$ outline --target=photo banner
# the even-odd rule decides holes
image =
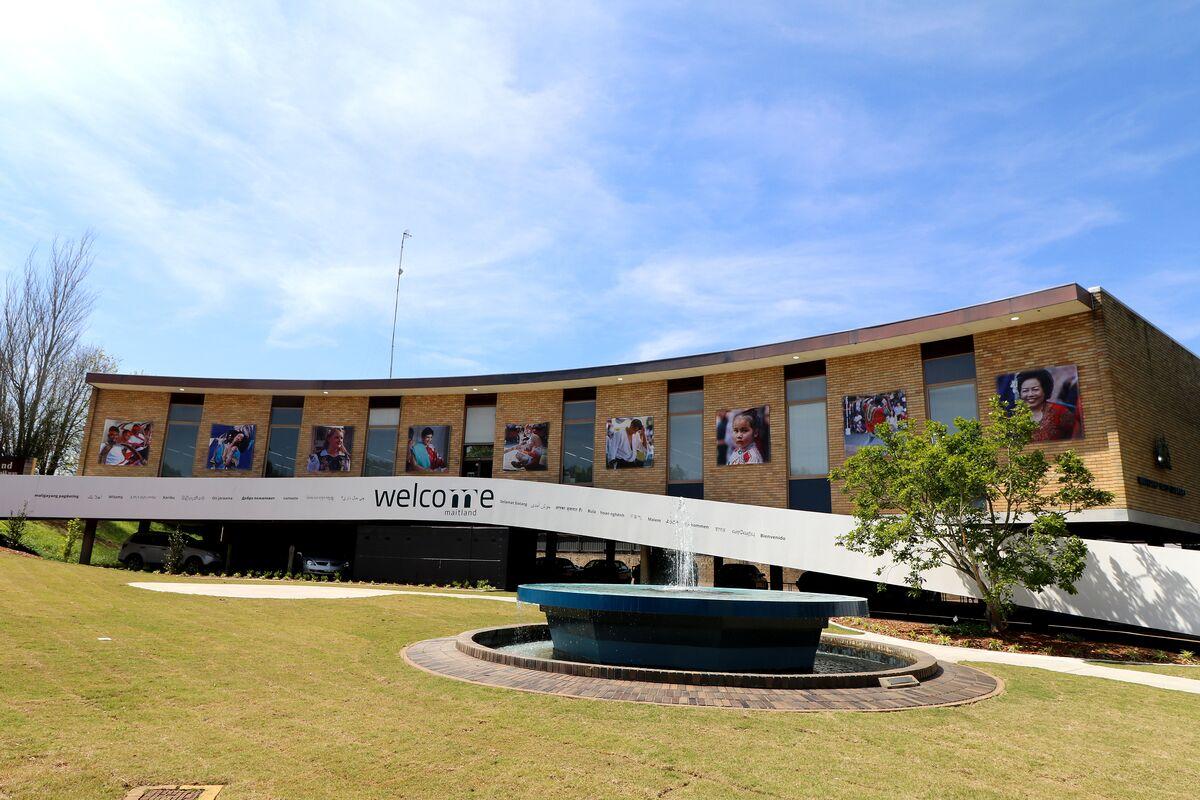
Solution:
[[[445,473],[448,469],[446,457],[449,448],[450,434],[450,425],[415,425],[409,426],[405,467],[406,473]]]
[[[549,422],[540,423],[506,424],[502,467],[503,471],[547,471],[547,455],[549,443]]]
[[[883,440],[877,435],[877,428],[886,425],[894,430],[909,417],[904,389],[872,395],[843,396],[844,450],[847,457],[852,455],[861,447],[869,445],[881,445]]]
[[[1083,414],[1079,391],[1078,370],[1076,364],[1034,368],[1000,375],[996,377],[996,390],[1004,405],[1011,410],[1018,401],[1029,407],[1038,426],[1031,437],[1034,442],[1067,440],[1083,438]]]
[[[142,466],[149,463],[151,446],[152,423],[148,421],[125,421],[106,418],[104,425],[104,442],[101,447],[98,459],[98,464],[110,466]]]
[[[349,472],[351,467],[354,433],[354,426],[312,426],[312,442],[307,461],[306,472]]]
[[[654,421],[652,416],[612,417],[606,423],[605,461],[607,469],[639,468],[652,466],[654,459]]]
[[[718,466],[759,464],[768,463],[770,459],[770,405],[754,407],[722,410],[717,412],[715,420],[716,454]]]
[[[225,424],[212,424],[211,429],[205,467],[209,470],[234,470],[245,471],[252,469],[256,436],[256,424],[231,425]]]

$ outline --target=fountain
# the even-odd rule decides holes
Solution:
[[[724,672],[812,673],[821,636],[830,616],[862,616],[868,611],[865,599],[838,595],[721,588],[688,588],[646,585],[566,584],[531,584],[518,587],[518,601],[538,604],[546,616],[555,658],[607,665]]]

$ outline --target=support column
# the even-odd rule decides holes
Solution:
[[[557,550],[558,536],[557,532],[547,531],[546,534],[546,549],[545,554],[548,563],[557,557]]]
[[[713,586],[716,587],[719,574],[723,566],[723,557],[719,556],[712,556],[713,572]]]
[[[640,545],[639,583],[648,585],[651,581],[651,576],[652,548],[647,545]]]
[[[605,560],[610,564],[615,561],[616,555],[616,540],[605,540]]]
[[[138,524],[137,534],[146,534],[150,532],[151,526],[151,520],[141,520]]]
[[[783,591],[783,567],[778,565],[769,565],[769,586],[771,590],[778,591]]]
[[[79,559],[79,564],[90,565],[97,527],[97,519],[87,519],[85,521],[80,550]]]

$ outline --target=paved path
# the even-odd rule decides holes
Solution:
[[[247,599],[348,599],[395,595],[415,595],[432,597],[506,602],[515,603],[517,598],[509,596],[492,596],[481,594],[464,594],[444,592],[429,592],[326,585],[215,583],[194,583],[163,581],[129,582],[130,587],[168,593]]]
[[[863,633],[862,638],[879,642],[923,650],[941,661],[959,662],[963,661],[997,663],[1037,668],[1077,675],[1101,678],[1196,694],[1200,694],[1200,667],[1195,668],[1197,674],[1195,679],[1157,673],[1108,667],[1087,663],[1084,659],[1023,653],[1002,652],[970,648],[939,645],[902,639],[873,633]]]

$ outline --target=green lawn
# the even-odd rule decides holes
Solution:
[[[127,588],[130,573],[0,555],[0,798],[120,798],[131,785],[188,781],[230,784],[220,800],[255,798],[670,798],[961,798],[1034,797],[1193,798],[1200,766],[1190,755],[1200,749],[1200,696],[1035,670],[987,665],[1007,682],[1006,694],[966,707],[880,714],[798,714],[682,708],[565,699],[482,687],[432,676],[405,665],[399,653],[410,642],[476,627],[539,619],[536,609],[504,603],[396,595],[365,600],[255,601],[168,595]]]
[[[1112,667],[1123,669],[1156,673],[1200,680],[1200,666],[1161,664],[1123,664],[1106,661],[1090,661],[1090,663],[1101,666]]]

